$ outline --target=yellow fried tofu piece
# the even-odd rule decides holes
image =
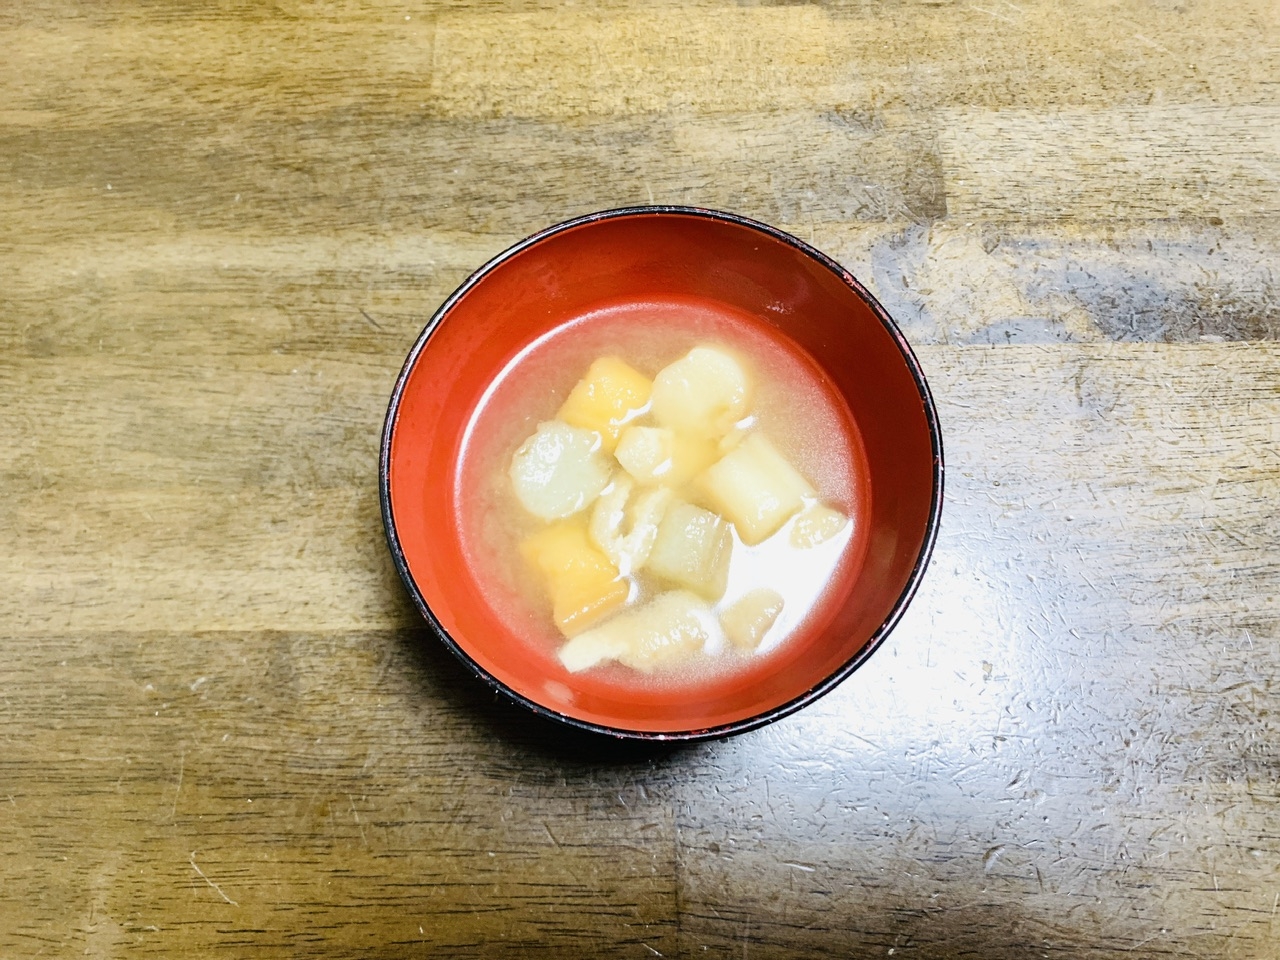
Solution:
[[[630,586],[607,557],[590,543],[585,525],[578,522],[560,522],[537,532],[521,543],[520,550],[525,559],[543,575],[552,601],[554,619],[558,628],[568,637],[578,633],[624,605],[628,599]]]
[[[755,432],[700,475],[696,483],[716,511],[733,523],[743,542],[748,545],[758,544],[776,532],[789,518],[803,507],[806,499],[815,495],[816,491],[762,433]]]
[[[559,419],[573,426],[594,431],[600,434],[604,451],[612,452],[617,444],[619,435],[624,425],[648,405],[653,382],[617,357],[602,357],[593,362],[586,374],[574,387],[557,414]]]

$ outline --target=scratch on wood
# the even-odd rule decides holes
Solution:
[[[1140,33],[1133,33],[1134,39],[1151,48],[1166,54],[1171,54],[1167,48],[1156,42],[1151,40]]]
[[[543,827],[548,837],[556,848],[560,848],[561,844],[552,832],[546,822],[543,822]]]
[[[362,308],[358,308],[360,313],[371,326],[380,332],[384,332],[384,329],[367,311]]]
[[[974,10],[1010,24],[1016,24],[1016,21],[993,11],[974,5],[970,5],[970,9]]]
[[[170,816],[171,821],[176,819],[176,810],[183,780],[184,769],[185,765],[185,749],[183,749],[180,755],[180,761],[178,773]]]
[[[365,847],[368,847],[368,841],[352,795],[348,793],[348,798],[352,814],[355,822],[359,830],[362,842]]]
[[[205,874],[196,863],[194,857],[196,852],[192,852],[189,859],[190,864],[198,876],[205,881],[207,885],[213,889],[220,897],[229,904],[235,906],[239,906],[238,902],[227,896],[220,887]]]

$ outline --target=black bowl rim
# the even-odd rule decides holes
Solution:
[[[933,550],[939,527],[943,500],[944,472],[941,432],[934,400],[917,358],[896,323],[872,294],[844,267],[809,244],[773,226],[736,214],[702,207],[675,205],[638,205],[598,211],[555,224],[529,236],[496,255],[468,277],[437,309],[416,339],[395,382],[383,428],[379,460],[379,497],[385,533],[396,569],[419,610],[442,643],[478,678],[499,694],[535,715],[593,734],[619,739],[652,742],[697,742],[740,734],[766,725],[795,712],[822,697],[846,679],[875,652],[898,623],[918,589]],[[895,342],[917,387],[924,409],[932,446],[933,472],[932,496],[924,541],[906,584],[884,621],[852,658],[799,696],[759,714],[710,728],[663,732],[628,729],[587,722],[549,708],[512,689],[480,666],[437,620],[411,574],[396,529],[390,501],[390,448],[405,384],[431,336],[453,307],[491,271],[517,254],[561,232],[605,220],[640,216],[676,216],[704,218],[753,229],[791,246],[834,273],[866,303]]]

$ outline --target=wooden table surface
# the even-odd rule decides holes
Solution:
[[[0,811],[0,957],[186,957],[1280,957],[1280,8],[1274,0],[907,0],[810,4],[283,1],[26,0],[0,10]],[[920,595],[885,647],[830,696],[773,726],[734,739],[683,748],[623,749],[570,736],[494,700],[424,630],[392,568],[378,516],[375,455],[389,391],[409,346],[435,307],[472,269],[531,231],[594,209],[649,202],[709,205],[764,220],[812,241],[868,283],[915,344],[939,405],[948,462],[943,529]]]

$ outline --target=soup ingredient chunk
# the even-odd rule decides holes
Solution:
[[[748,413],[752,396],[750,380],[744,368],[732,354],[716,347],[698,346],[660,371],[655,378],[651,398],[651,412],[660,425],[689,435],[716,438],[725,434]]]
[[[701,653],[716,654],[723,646],[723,633],[712,610],[702,599],[687,591],[679,590],[660,594],[642,606],[624,612],[602,624],[571,639],[558,651],[561,662],[572,672],[578,672],[607,660],[615,660],[646,673],[686,661]]]
[[[743,652],[751,652],[757,648],[782,611],[784,604],[782,595],[770,588],[757,588],[745,594],[721,615],[721,623],[727,637],[735,648]]]
[[[787,520],[804,506],[806,499],[816,495],[816,491],[761,432],[753,432],[737,446],[699,476],[698,484],[717,511],[733,523],[743,542],[748,545],[758,544],[776,532]]]
[[[535,433],[524,442],[514,455],[509,473],[517,498],[523,507],[535,516],[548,521],[569,517],[587,507],[608,484],[611,472],[608,456],[600,450],[600,438],[595,432],[571,426],[558,420],[539,423]]]
[[[664,428],[645,426],[631,426],[622,431],[614,454],[619,463],[630,476],[641,483],[652,484],[670,474],[673,464],[675,433]]]
[[[615,354],[596,355],[560,407],[556,419],[542,422],[515,452],[507,468],[516,500],[538,523],[512,507],[513,528],[537,527],[519,543],[519,551],[541,580],[561,642],[558,657],[574,673],[608,662],[646,673],[683,673],[686,663],[714,655],[726,662],[771,650],[802,622],[834,569],[836,551],[811,549],[829,541],[847,542],[851,518],[824,503],[811,483],[763,431],[786,392],[776,380],[755,382],[741,355],[726,347],[703,342],[659,369],[652,380]],[[801,418],[771,428],[780,436]]]
[[[532,535],[521,544],[521,552],[527,561],[542,574],[552,601],[554,621],[564,635],[572,636],[622,607],[629,597],[630,586],[609,559],[590,543],[585,526],[580,521],[572,520],[553,524]]]
[[[717,458],[718,452],[715,442],[700,436],[678,433],[668,428],[636,425],[627,427],[621,434],[614,454],[620,465],[639,483],[648,485],[660,483],[676,488],[683,486]]]
[[[815,502],[800,513],[791,529],[790,542],[792,546],[802,549],[807,549],[827,541],[840,532],[848,521],[848,517],[841,512]]]
[[[601,436],[604,451],[610,452],[614,450],[623,426],[645,408],[649,401],[652,384],[650,380],[617,357],[603,357],[593,362],[586,374],[574,387],[559,411],[557,418],[573,426],[594,431]]]
[[[709,600],[717,600],[724,594],[727,584],[733,541],[729,526],[719,515],[683,501],[673,501],[662,518],[648,561],[648,571],[675,584],[686,587]]]
[[[622,576],[628,576],[642,568],[648,558],[657,535],[659,523],[672,497],[671,491],[663,486],[636,493],[635,482],[623,474],[616,477],[596,501],[591,513],[588,529],[590,538],[618,568]]]

